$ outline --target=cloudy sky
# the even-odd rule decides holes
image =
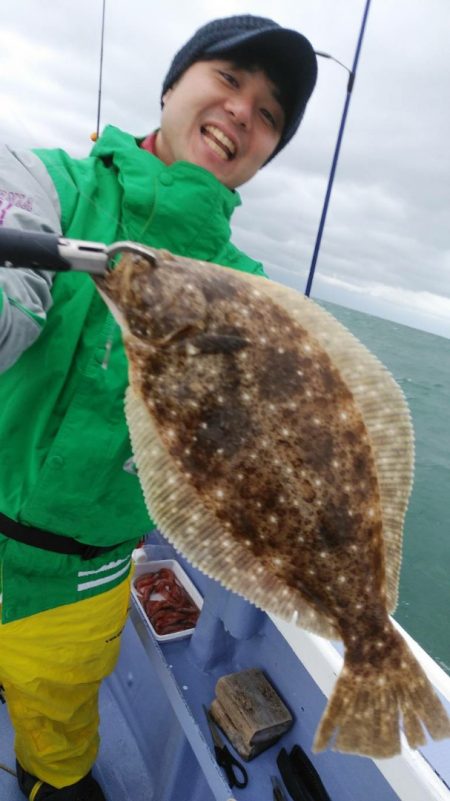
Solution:
[[[312,294],[317,297],[450,337],[450,254],[449,57],[450,3],[446,0],[372,0]],[[18,0],[0,5],[0,137],[14,146],[59,146],[76,156],[86,156],[91,146],[89,135],[96,128],[102,0]],[[106,14],[101,125],[112,123],[140,136],[158,126],[160,87],[172,56],[196,28],[215,17],[244,12],[270,17],[305,34],[315,46],[351,68],[366,0],[248,0],[244,3],[236,0],[107,0]],[[234,242],[263,263],[272,278],[304,291],[346,93],[347,72],[332,61],[320,59],[318,84],[296,139],[241,192],[244,203],[234,216]]]

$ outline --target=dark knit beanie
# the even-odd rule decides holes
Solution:
[[[281,151],[294,135],[302,119],[307,103],[315,85],[317,74],[317,63],[314,51],[309,41],[301,34],[296,31],[284,28],[271,19],[248,15],[239,15],[212,21],[201,27],[175,55],[163,84],[162,95],[170,88],[193,63],[216,56],[220,57],[240,51],[244,54],[250,47],[258,63],[270,76],[272,67],[278,77],[276,83],[280,91],[280,98],[285,114],[285,125],[279,144],[268,161]]]

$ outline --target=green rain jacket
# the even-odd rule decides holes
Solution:
[[[130,553],[140,537],[152,528],[136,476],[124,469],[132,454],[122,404],[127,381],[127,366],[119,329],[87,274],[58,274],[52,285],[53,303],[39,337],[0,378],[0,511],[16,520],[97,546],[118,545],[110,552],[88,560],[41,550],[0,536],[0,557],[2,564],[2,623],[107,591],[124,579],[130,570]],[[108,243],[126,239],[253,273],[263,274],[263,267],[230,244],[229,218],[241,199],[201,167],[181,161],[168,166],[140,147],[138,139],[109,126],[86,159],[75,160],[62,150],[35,150],[55,185],[61,206],[61,226],[65,236]]]

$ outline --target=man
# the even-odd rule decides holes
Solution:
[[[3,600],[0,634],[0,675],[15,731],[18,778],[23,793],[33,801],[100,801],[105,797],[90,772],[97,754],[98,690],[100,682],[115,666],[128,603],[131,551],[141,536],[151,528],[136,478],[128,468],[131,452],[123,411],[127,369],[119,331],[88,276],[47,273],[25,269],[0,271],[0,401],[2,412],[0,423],[0,553]],[[109,126],[85,160],[75,160],[62,151],[40,150],[30,153],[3,152],[0,167],[0,220],[4,226],[61,232],[70,237],[107,242],[128,239],[241,270],[263,274],[262,266],[235,248],[230,241],[229,219],[240,200],[236,190],[279,152],[295,133],[316,80],[316,58],[309,42],[297,32],[284,29],[271,20],[245,15],[213,21],[199,30],[176,55],[163,84],[161,128],[142,141]]]

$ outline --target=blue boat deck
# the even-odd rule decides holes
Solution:
[[[312,739],[327,700],[271,619],[186,564],[177,556],[204,597],[204,606],[194,635],[190,638],[159,645],[150,635],[137,608],[133,606],[124,634],[120,660],[115,671],[102,687],[100,699],[101,729],[101,748],[94,772],[104,788],[108,801],[238,801],[268,801],[272,799],[270,774],[279,775],[276,760],[281,746],[289,751],[296,742],[308,753],[333,801],[398,801],[398,796],[372,760],[328,751],[311,755]],[[294,725],[276,744],[246,764],[249,780],[248,788],[230,790],[212,752],[209,732],[202,707],[211,703],[219,676],[251,667],[261,668],[294,715]],[[14,767],[13,738],[5,706],[0,711],[0,763]],[[0,801],[24,801],[12,776],[0,769]],[[156,543],[148,547],[153,558],[173,558],[173,551],[166,545]]]

